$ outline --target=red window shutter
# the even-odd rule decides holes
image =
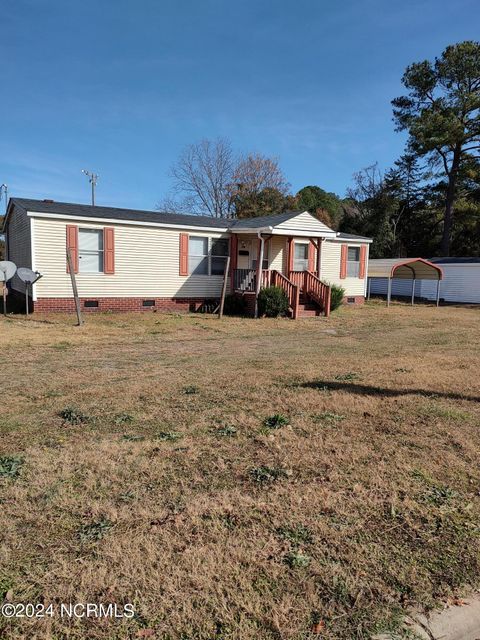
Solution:
[[[104,274],[115,274],[115,252],[114,231],[114,227],[104,227]]]
[[[313,272],[317,271],[316,270],[315,265],[315,246],[314,244],[311,240],[308,247],[308,271]]]
[[[179,242],[180,242],[179,251],[179,276],[185,276],[189,275],[188,270],[188,234],[184,233],[180,233]]]
[[[365,278],[366,268],[366,248],[365,244],[360,246],[359,267],[359,276],[360,280]]]
[[[346,244],[342,244],[341,247],[340,273],[340,279],[345,279],[347,274],[347,263],[348,247]]]
[[[70,251],[71,256],[74,267],[74,273],[78,273],[79,267],[79,261],[78,238],[78,226],[74,225],[66,225],[66,246]],[[69,272],[68,261],[67,262],[67,273]]]

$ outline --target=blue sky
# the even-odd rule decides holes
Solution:
[[[2,3],[1,90],[0,182],[8,183],[10,195],[89,203],[89,184],[80,169],[95,169],[100,175],[97,191],[97,204],[151,209],[170,191],[168,169],[186,144],[205,138],[228,137],[239,152],[254,151],[277,157],[294,191],[311,183],[344,196],[353,172],[376,161],[385,169],[401,154],[405,138],[393,130],[390,100],[402,93],[401,76],[408,63],[437,56],[448,43],[479,38],[480,8],[479,0],[344,0],[340,3],[321,0],[204,0],[17,0]]]

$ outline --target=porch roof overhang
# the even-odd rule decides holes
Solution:
[[[336,232],[305,230],[299,229],[279,228],[272,226],[267,226],[265,227],[235,227],[229,230],[231,233],[238,234],[271,235],[312,238],[336,238]]]
[[[443,280],[443,270],[440,266],[422,258],[414,258],[406,259],[399,258],[395,259],[370,259],[368,266],[368,278],[380,278],[418,280]]]

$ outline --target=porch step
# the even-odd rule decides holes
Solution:
[[[298,312],[298,317],[313,317],[317,316],[321,314],[320,308],[316,305],[312,303],[307,303],[299,303]]]

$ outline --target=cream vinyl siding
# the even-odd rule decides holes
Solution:
[[[15,206],[11,212],[8,222],[7,233],[7,245],[8,255],[7,259],[15,263],[17,267],[25,267],[32,268],[31,245],[31,227],[30,218],[27,216],[27,212],[20,207]],[[25,284],[15,275],[9,284],[11,288],[22,293],[25,293]]]
[[[353,241],[343,242],[334,242],[326,240],[322,243],[321,254],[321,280],[325,282],[340,286],[345,289],[345,296],[364,296],[366,293],[366,278],[361,279],[347,276],[344,280],[340,278],[341,244],[358,247],[363,243]],[[365,273],[367,273],[368,267],[368,246],[367,244],[366,257]]]
[[[286,238],[281,236],[272,236],[270,241],[269,254],[269,268],[272,270],[276,270],[282,273],[284,273],[285,254]]]
[[[223,276],[179,276],[179,234],[185,230],[138,227],[128,225],[81,222],[73,218],[69,221],[49,219],[35,218],[35,251],[34,260],[35,266],[44,276],[35,286],[36,298],[68,297],[72,295],[70,277],[66,270],[65,250],[66,246],[66,224],[74,224],[80,228],[103,229],[105,225],[115,229],[115,274],[93,273],[76,273],[77,284],[80,297],[140,297],[144,296],[159,297],[220,297],[223,280]],[[228,234],[214,231],[209,232],[191,231],[189,235],[206,237],[229,238]]]
[[[304,212],[291,219],[274,226],[276,229],[297,231],[307,232],[311,232],[313,237],[322,236],[326,233],[334,234],[333,230],[328,227],[308,212]]]

